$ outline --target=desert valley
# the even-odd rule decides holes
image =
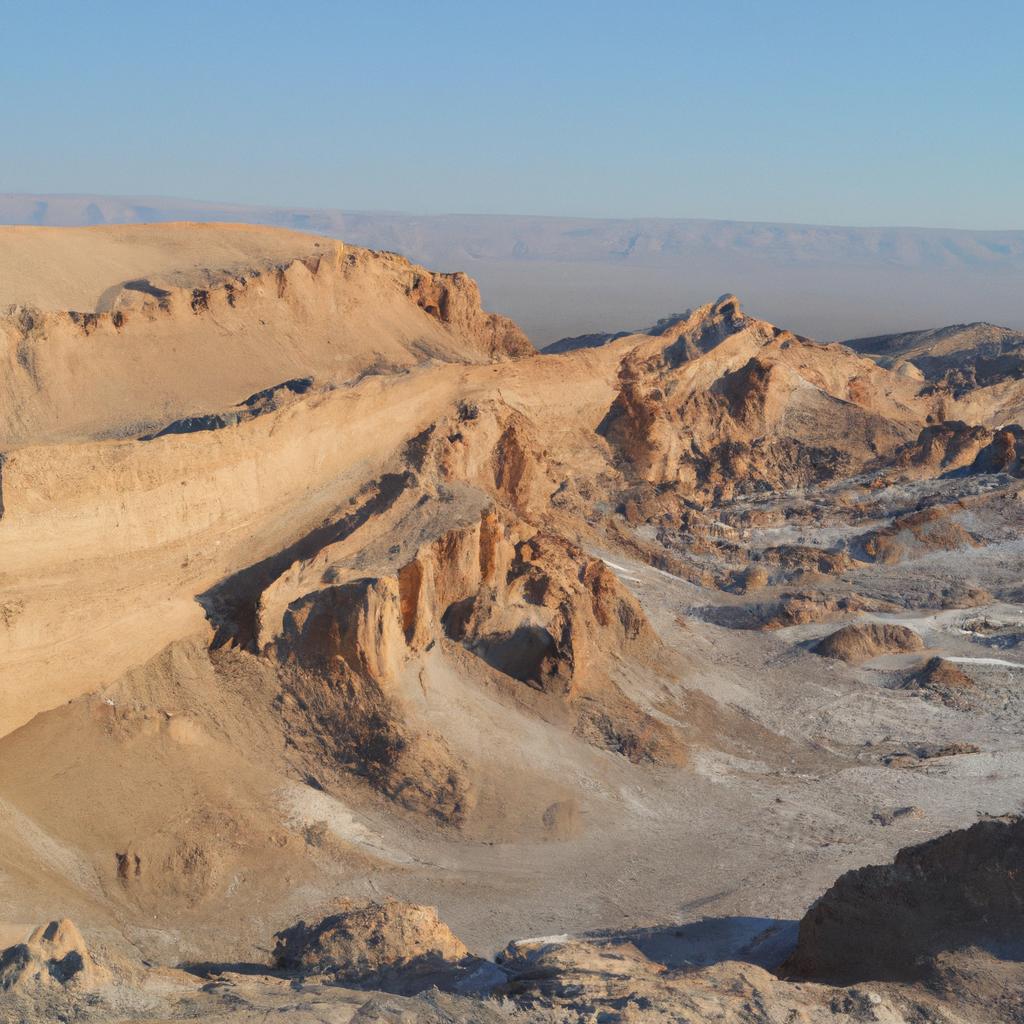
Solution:
[[[513,321],[483,310],[474,280],[324,237],[244,224],[0,228],[0,1020],[20,1021],[706,1021],[1024,1021],[1024,807],[1024,334],[982,322],[824,345],[762,320],[729,294],[682,313],[653,308],[648,328],[564,339],[538,352]]]

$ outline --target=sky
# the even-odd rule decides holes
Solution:
[[[873,226],[889,225],[1024,229],[1024,4],[1018,0],[763,2],[603,2],[340,0],[143,3],[0,0],[4,42],[0,71],[0,192],[178,196],[225,202],[425,213],[502,213],[605,217],[689,217]]]

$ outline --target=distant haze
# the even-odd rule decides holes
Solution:
[[[0,195],[0,223],[54,225],[181,220],[250,222],[299,229],[340,238],[355,245],[394,250],[437,270],[465,270],[480,282],[486,306],[515,318],[539,347],[562,336],[645,327],[661,317],[710,300],[725,292],[735,292],[751,312],[805,335],[826,341],[980,320],[1024,329],[1024,232],[909,228],[862,228],[724,221],[649,219],[623,220],[483,215],[418,215],[233,205],[164,198],[82,196]]]

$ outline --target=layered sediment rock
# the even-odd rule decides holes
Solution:
[[[243,249],[266,249],[276,254],[228,268],[166,270],[144,277],[105,280],[95,308],[77,312],[58,305],[0,308],[0,449],[51,440],[131,434],[175,420],[213,414],[280,382],[310,375],[323,384],[340,384],[366,373],[397,372],[431,359],[448,362],[484,362],[526,356],[536,351],[512,320],[481,310],[479,290],[466,274],[435,274],[394,254],[369,252],[331,240],[237,225],[219,225],[217,230]],[[100,228],[89,241],[113,250],[105,256],[115,274],[120,260],[129,266],[138,241],[116,230]],[[193,225],[150,226],[145,244],[163,243],[169,251],[191,232],[211,230]]]

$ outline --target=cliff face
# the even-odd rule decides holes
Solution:
[[[523,357],[535,354],[536,350],[516,324],[507,317],[483,311],[479,288],[474,280],[462,272],[447,274],[435,273],[416,267],[413,271],[409,294],[418,306],[460,336],[471,339],[474,348],[481,350],[493,359]]]

